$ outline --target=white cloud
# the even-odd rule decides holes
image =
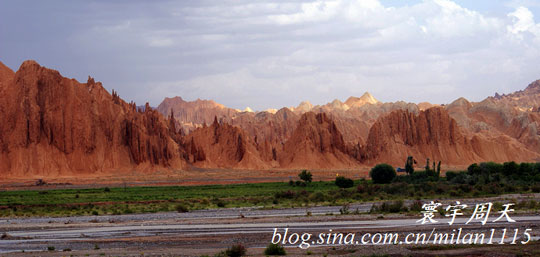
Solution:
[[[476,101],[497,91],[505,93],[524,88],[532,80],[540,78],[536,63],[540,55],[540,25],[535,22],[533,12],[524,5],[497,15],[467,8],[449,0],[427,0],[403,6],[386,6],[377,0],[292,1],[284,3],[270,0],[265,2],[242,1],[224,2],[192,2],[187,6],[174,2],[161,5],[150,13],[161,14],[157,16],[142,15],[125,17],[120,21],[113,16],[110,23],[100,25],[110,30],[94,30],[79,36],[79,44],[89,48],[117,45],[125,56],[126,74],[136,74],[146,79],[126,82],[125,91],[120,93],[129,99],[131,94],[139,103],[149,99],[154,106],[167,96],[179,95],[189,99],[203,98],[214,99],[231,107],[243,109],[246,105],[259,110],[295,105],[304,100],[321,103],[369,91],[383,101],[405,100],[418,102],[427,101],[438,103],[449,102],[462,95]],[[134,87],[140,87],[152,93],[132,93]]]
[[[311,22],[322,21],[327,20],[334,16],[338,13],[340,1],[314,1],[316,2],[302,3],[301,8],[299,12],[292,14],[288,14],[272,15],[268,17],[279,24],[289,24],[307,22]]]
[[[528,9],[526,7],[520,6],[515,11],[508,14],[509,17],[511,17],[514,23],[507,26],[508,30],[509,31],[514,34],[519,34],[525,32],[530,32],[536,36],[540,36],[540,25],[535,23],[533,13]]]
[[[148,39],[149,43],[149,46],[156,47],[166,47],[171,46],[175,43],[174,42],[173,40],[169,38],[152,37]]]

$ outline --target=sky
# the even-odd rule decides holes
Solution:
[[[85,82],[90,75],[110,90],[115,89],[124,100],[156,106],[166,97],[180,96],[186,100],[209,99],[233,108],[243,109],[248,106],[256,110],[294,106],[306,100],[314,104],[323,104],[336,99],[344,101],[350,96],[360,96],[367,91],[380,101],[393,101],[449,103],[461,96],[476,102],[496,93],[507,93],[524,89],[528,84],[540,78],[540,1],[515,0],[501,1],[486,0],[470,1],[433,0],[415,1],[384,0],[286,1],[225,0],[147,1],[136,0],[94,1],[51,0],[47,1],[0,0],[0,61],[16,71],[24,60],[32,59],[47,67],[59,70],[62,75]]]

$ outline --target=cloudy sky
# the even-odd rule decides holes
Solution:
[[[343,101],[350,96],[359,96],[368,91],[381,101],[397,101],[447,103],[461,96],[477,101],[496,92],[507,93],[523,89],[531,82],[540,78],[540,1],[461,1],[439,0],[412,1],[366,0],[304,1],[300,0],[278,1],[186,1],[93,1],[51,0],[47,1],[1,0],[0,5],[0,60],[15,71],[25,59],[33,59],[45,66],[59,70],[63,75],[84,82],[89,74],[108,88],[117,90],[122,98],[142,104],[147,101],[155,107],[166,97],[180,96],[187,100],[212,99],[231,107],[243,109],[247,106],[257,110],[297,105],[300,101],[308,100],[315,104],[322,104],[337,98]]]

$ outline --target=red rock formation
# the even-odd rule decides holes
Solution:
[[[503,104],[512,106],[517,108],[523,111],[525,110],[530,111],[535,107],[540,105],[540,80],[536,80],[528,85],[524,90],[517,91],[510,94],[499,95],[498,92],[495,97],[489,97],[488,99],[495,101],[499,104]]]
[[[474,162],[485,161],[530,161],[536,159],[538,155],[522,147],[514,140],[506,136],[488,137],[481,135],[475,135],[468,137],[458,126],[455,120],[442,108],[436,107],[419,112],[419,116],[403,110],[393,112],[379,119],[370,130],[367,143],[362,152],[362,159],[368,162],[387,162],[400,165],[410,154],[418,160],[429,158],[433,160],[441,161],[446,164],[459,164],[466,165]]]
[[[367,104],[379,104],[380,102],[376,99],[368,92],[366,92],[360,97],[350,97],[344,102],[351,108],[356,107],[360,107]]]
[[[403,102],[371,104],[371,97],[351,98],[345,103],[337,101],[327,105],[313,107],[305,102],[293,111],[285,107],[276,112],[239,112],[210,101],[201,100],[186,102],[179,98],[168,98],[155,110],[149,107],[139,108],[133,103],[125,103],[114,90],[110,95],[100,83],[89,77],[87,84],[63,77],[56,71],[44,68],[32,61],[26,61],[16,73],[0,62],[0,175],[14,177],[41,176],[91,176],[121,172],[150,171],[167,168],[182,169],[192,165],[209,168],[253,169],[284,168],[339,169],[384,162],[402,165],[409,154],[420,160],[427,158],[448,164],[463,165],[481,161],[530,161],[540,159],[540,115],[537,111],[540,97],[540,82],[532,83],[526,90],[471,104],[463,98],[443,108],[428,108],[429,104],[418,105]]]
[[[288,139],[283,148],[283,152],[279,153],[279,162],[281,167],[288,168],[339,168],[350,167],[360,165],[355,160],[348,155],[346,146],[342,135],[337,128],[336,124],[324,113],[316,114],[312,112],[307,112],[301,116],[297,126],[289,140]]]
[[[14,73],[11,69],[0,62],[0,88],[1,88],[9,82],[14,77]]]
[[[278,165],[277,160],[277,153],[283,151],[283,145],[291,136],[298,123],[299,116],[287,108],[282,108],[274,114],[266,112],[260,112],[256,114],[244,112],[238,114],[229,121],[232,124],[239,127],[245,131],[247,135],[251,137],[255,143],[257,149],[261,154],[262,159],[267,162],[271,162],[273,166]]]
[[[218,119],[225,117],[230,117],[237,113],[235,109],[228,108],[211,100],[204,100],[198,99],[194,101],[184,101],[181,97],[177,96],[172,98],[165,98],[156,109],[164,115],[168,116],[173,112],[175,118],[185,130],[190,131],[205,124],[203,123],[209,124],[213,121],[214,117],[218,117]]]
[[[182,150],[171,136],[167,123],[157,111],[149,110],[142,113],[136,111],[134,105],[126,103],[115,94],[111,95],[97,82],[90,78],[86,84],[79,83],[75,80],[62,77],[58,71],[45,68],[33,61],[26,61],[21,66],[9,84],[3,86],[0,101],[0,107],[3,111],[0,115],[0,142],[2,146],[0,156],[0,171],[8,176],[21,177],[29,175],[46,176],[89,174],[135,170],[152,170],[165,167],[180,168],[185,167],[185,162],[181,157]]]
[[[211,125],[196,129],[186,137],[186,149],[190,149],[189,154],[189,160],[195,165],[199,167],[218,168],[231,168],[254,169],[268,168],[271,166],[262,160],[253,141],[246,135],[242,129],[233,126],[226,123],[220,124],[216,117]]]
[[[540,93],[530,89],[536,84],[533,83],[525,90],[526,94],[518,92],[513,94],[499,97],[499,99],[490,97],[481,102],[475,103],[470,103],[462,98],[445,107],[451,116],[458,122],[459,126],[469,133],[475,133],[490,137],[496,137],[504,135],[514,139],[523,145],[522,147],[540,154],[540,117],[539,113],[535,112],[534,101],[530,102],[526,99],[540,99]],[[516,98],[515,102],[509,100]]]

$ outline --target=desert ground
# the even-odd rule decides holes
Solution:
[[[60,176],[52,178],[44,178],[47,183],[37,189],[82,188],[90,188],[98,186],[135,186],[195,185],[232,184],[269,182],[287,182],[291,179],[296,179],[300,170],[271,169],[273,170],[247,170],[225,169],[207,169],[194,167],[188,170],[176,170],[178,171],[165,170],[150,174],[138,172],[120,174],[116,175],[104,174],[98,174],[83,177],[79,176]],[[370,166],[361,169],[327,170],[309,170],[318,180],[333,180],[337,174],[355,179],[368,178]],[[36,189],[34,186],[37,179],[43,178],[38,176],[33,177],[11,178],[4,180],[0,180],[0,188],[7,189]]]
[[[15,178],[6,178],[0,179],[0,190],[19,190],[73,188],[91,188],[101,186],[172,186],[176,185],[185,186],[193,185],[236,184],[270,182],[287,182],[292,179],[297,179],[300,170],[282,169],[256,170],[220,169],[200,168],[192,167],[187,170],[164,170],[153,173],[145,173],[135,171],[131,173],[122,173],[114,175],[97,173],[92,175],[78,176],[56,176],[52,177],[34,176],[27,176]],[[368,179],[371,166],[359,167],[361,168],[335,170],[319,169],[313,169],[309,170],[317,181],[327,181],[334,180],[337,175],[344,176],[355,180],[363,178]],[[442,175],[447,171],[453,171],[466,170],[467,166],[453,165],[451,166],[443,166]],[[38,188],[34,185],[39,178],[44,180],[48,183]]]

